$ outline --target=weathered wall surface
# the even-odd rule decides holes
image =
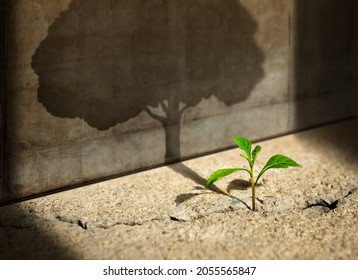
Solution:
[[[340,46],[341,39],[348,46],[355,32],[346,25],[355,26],[353,12],[334,29],[343,37],[330,48],[328,31],[322,31],[329,23],[328,16],[336,10],[333,4],[325,8],[327,21],[317,22],[312,11],[320,11],[321,7],[304,0],[306,6],[298,6],[301,1],[269,0],[152,1],[78,0],[47,1],[43,0],[6,1],[6,82],[5,181],[2,187],[0,202],[69,186],[76,185],[222,149],[232,146],[230,135],[238,134],[255,140],[358,114],[355,106],[351,105],[356,98],[354,93],[355,86],[352,78],[349,89],[339,86],[345,84],[345,76],[340,75],[337,83],[333,82],[335,71],[353,71],[357,62],[354,42],[351,53],[346,54]],[[301,118],[301,108],[317,101],[326,101],[327,106],[351,107],[329,116],[311,111],[307,118]],[[315,82],[326,66],[313,68],[311,64],[319,65],[324,60],[332,67],[325,89],[331,89],[332,96],[341,95],[338,103],[329,99]],[[328,56],[318,57],[324,47]],[[321,34],[322,41],[317,41],[316,33]],[[311,72],[305,72],[306,62]],[[348,12],[343,6],[340,14]]]
[[[4,168],[3,170],[4,162],[4,156],[3,158],[4,150],[4,113],[5,113],[4,109],[5,77],[5,52],[4,54],[5,46],[5,15],[4,0],[1,0],[0,3],[0,199],[2,196],[3,176]]]
[[[297,128],[303,128],[318,124],[332,121],[357,114],[358,96],[357,90],[358,50],[358,1],[350,0],[345,1],[329,0],[323,1],[295,0],[293,8],[293,18],[292,79],[293,83],[292,92],[295,97],[291,112],[295,115],[294,123]]]

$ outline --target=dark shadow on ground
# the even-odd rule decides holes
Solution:
[[[227,190],[229,194],[232,190],[246,190],[252,187],[249,181],[240,179],[233,179],[229,184]]]
[[[251,182],[247,180],[239,179],[233,179],[229,184],[227,190],[228,193],[231,193],[231,191],[236,190],[245,191],[243,190],[251,189]],[[257,182],[256,187],[260,187],[263,186],[262,183],[258,183]]]
[[[181,162],[167,166],[172,170],[186,178],[190,179],[200,186],[201,187],[205,187],[206,181],[206,179],[202,177],[196,172],[187,166],[182,162]]]
[[[45,225],[45,221],[36,217],[35,213],[23,209],[17,204],[13,205],[0,207],[0,259],[5,260],[46,260],[55,259],[59,260],[66,259],[78,259],[78,255],[69,248],[68,245],[61,244],[59,240],[48,231],[51,231],[51,224]]]
[[[206,193],[188,193],[184,194],[181,194],[177,196],[175,200],[176,206],[177,206],[195,197],[200,195],[204,195]]]

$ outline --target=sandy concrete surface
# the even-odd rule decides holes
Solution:
[[[283,154],[291,157],[304,167],[298,168],[270,170],[263,177],[257,189],[257,212],[250,211],[251,194],[246,173],[235,173],[219,181],[209,190],[203,187],[206,178],[216,169],[246,165],[238,149],[234,149],[88,186],[18,203],[0,208],[0,259],[7,259],[358,259],[358,139],[357,134],[358,118],[262,142],[262,150],[257,161],[257,172],[272,154]]]

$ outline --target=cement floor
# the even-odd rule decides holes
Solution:
[[[245,165],[238,148],[168,166],[155,169],[88,186],[6,206],[0,208],[0,259],[7,259],[358,259],[358,139],[357,134],[358,118],[258,143],[263,147],[256,167],[261,168],[271,155],[279,153],[292,157],[304,167],[300,168],[269,170],[263,177],[257,189],[257,213],[247,208],[251,203],[251,193],[245,173],[235,173],[217,182],[212,191],[202,187],[210,173],[220,168]]]

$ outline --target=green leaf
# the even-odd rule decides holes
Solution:
[[[252,152],[252,161],[255,162],[259,153],[261,150],[261,146],[259,145],[257,145]]]
[[[246,155],[242,154],[240,154],[241,157],[249,161],[250,163],[250,161],[247,157]]]
[[[232,137],[238,147],[245,151],[246,155],[250,162],[251,160],[251,153],[252,143],[246,138],[242,137],[238,137],[234,135]]]
[[[241,170],[248,172],[249,172],[247,169],[243,168],[229,168],[225,169],[220,169],[211,174],[207,181],[205,185],[205,187],[207,187],[216,181],[228,175]]]
[[[257,183],[259,179],[263,174],[265,172],[269,169],[275,168],[279,168],[298,167],[302,167],[299,164],[290,158],[286,156],[277,154],[271,157],[263,168],[260,172],[256,180],[256,184]]]

